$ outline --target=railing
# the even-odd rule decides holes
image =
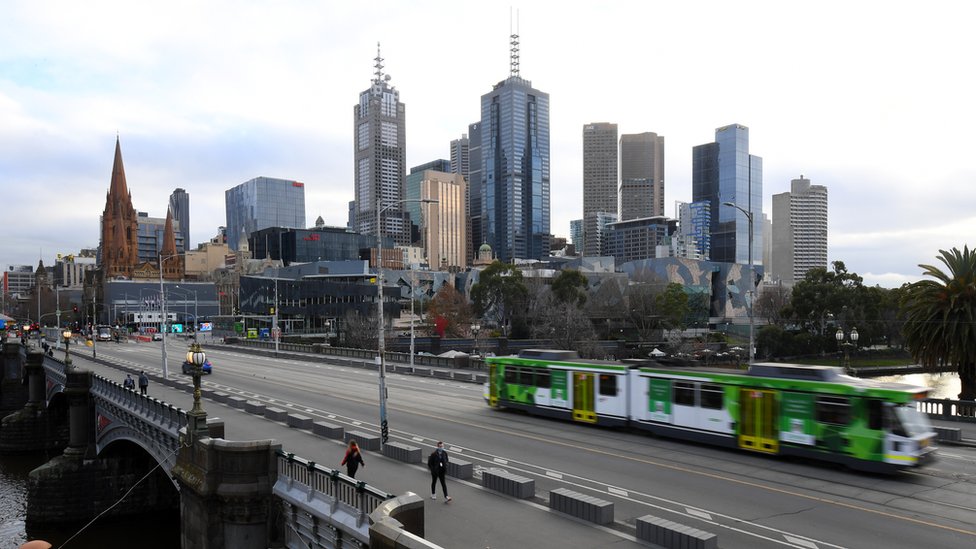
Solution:
[[[119,383],[94,374],[92,382],[91,393],[97,397],[118,405],[132,412],[146,421],[170,433],[174,440],[179,440],[179,430],[187,425],[188,421],[185,411],[173,405],[149,396],[141,394],[134,390],[125,388]]]
[[[916,409],[926,414],[935,419],[976,423],[976,401],[966,401],[947,399],[934,399],[928,398],[916,402]]]
[[[377,354],[376,350],[289,343],[279,343],[279,351],[311,353],[339,357],[354,358],[373,361]],[[414,365],[456,369],[486,369],[482,358],[452,358],[414,354]],[[234,343],[247,347],[251,347],[268,350],[273,350],[274,342],[241,339]],[[386,363],[400,363],[405,364],[410,362],[410,354],[401,352],[386,352]]]

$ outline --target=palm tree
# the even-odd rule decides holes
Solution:
[[[935,369],[941,364],[955,365],[961,380],[960,400],[976,400],[976,249],[970,250],[965,246],[961,253],[956,247],[949,251],[941,250],[937,258],[947,267],[947,273],[931,265],[919,265],[924,271],[923,275],[934,277],[908,285],[901,304],[902,312],[905,317],[904,334],[906,343],[914,360],[927,369]]]

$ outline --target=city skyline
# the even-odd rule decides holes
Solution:
[[[377,42],[381,42],[385,68],[407,107],[406,166],[449,157],[449,145],[480,118],[479,99],[509,74],[509,10],[446,2],[382,2],[367,6],[280,3],[272,10],[216,2],[203,7],[179,2],[154,10],[135,5],[12,2],[5,7],[6,32],[0,35],[0,182],[7,209],[8,235],[0,246],[0,265],[31,264],[98,245],[98,218],[110,183],[113,140],[120,135],[134,209],[164,218],[170,194],[179,187],[190,195],[191,234],[185,236],[189,249],[208,240],[225,224],[223,198],[226,190],[261,175],[306,183],[306,227],[321,214],[328,225],[344,226],[354,191],[353,153],[348,131],[353,103],[372,75]],[[570,220],[582,218],[582,125],[593,122],[616,123],[621,134],[652,132],[666,136],[665,213],[672,218],[675,201],[691,201],[692,147],[712,141],[715,129],[734,123],[750,127],[750,148],[763,158],[763,213],[772,214],[772,195],[790,190],[790,181],[802,174],[830,190],[828,261],[840,260],[870,283],[889,287],[921,278],[918,263],[935,263],[939,248],[963,247],[976,225],[972,212],[974,168],[965,164],[969,132],[976,118],[965,96],[972,78],[962,68],[975,40],[964,27],[961,1],[923,12],[908,3],[885,3],[884,8],[828,2],[805,6],[760,3],[687,5],[567,3],[557,22],[544,2],[519,4],[520,74],[551,96],[551,233],[568,237]],[[440,41],[416,39],[418,28],[461,29],[453,48]],[[614,41],[590,41],[594,29],[614,28]]]

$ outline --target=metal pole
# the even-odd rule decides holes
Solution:
[[[755,283],[753,259],[753,212],[747,212],[749,236],[748,241],[749,250],[748,254],[749,268],[749,301],[748,305],[749,309],[749,363],[752,364],[755,359],[754,330],[754,317]]]
[[[92,328],[90,336],[92,343],[93,359],[97,358],[96,357],[97,323],[96,296],[97,288],[94,284],[92,287],[93,290],[92,295]]]
[[[56,298],[57,304],[56,313],[56,317],[57,329],[59,333],[61,329],[60,322],[60,318],[61,314],[59,292],[59,285],[55,282]],[[56,337],[55,340],[57,350],[60,350],[60,337]]]
[[[379,393],[381,445],[386,443],[388,439],[388,425],[386,403],[385,370],[385,343],[383,331],[384,327],[383,293],[382,270],[381,199],[377,197],[376,206],[377,265],[378,303],[378,343]]]
[[[168,379],[168,365],[166,343],[166,332],[164,323],[166,318],[165,301],[165,294],[163,282],[163,257],[160,253],[158,262],[159,272],[160,294],[160,310],[161,312],[160,325],[162,349],[162,360],[163,378]]]
[[[415,345],[415,336],[414,325],[415,321],[414,310],[415,284],[416,284],[415,275],[411,267],[411,283],[410,302],[411,306],[410,343],[410,363],[411,369],[414,365]]]

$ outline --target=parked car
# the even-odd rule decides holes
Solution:
[[[158,332],[153,332],[152,335],[152,340],[155,341],[162,341],[163,337],[162,333]]]
[[[192,374],[192,371],[194,366],[191,362],[184,361],[182,365],[182,373],[188,375]],[[212,365],[208,357],[204,362],[202,366],[202,374],[212,374]]]

